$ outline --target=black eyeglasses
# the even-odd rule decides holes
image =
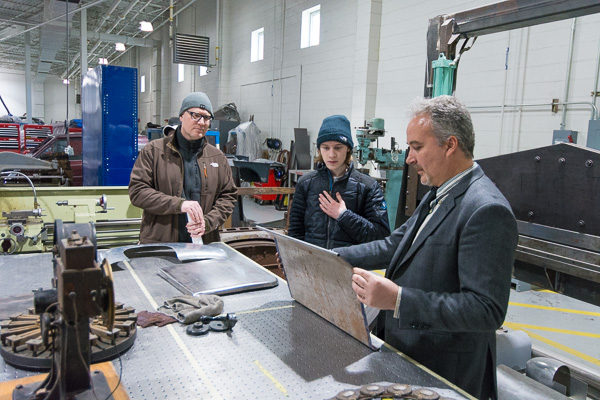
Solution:
[[[198,121],[203,120],[207,122],[209,122],[214,119],[213,118],[211,115],[206,115],[196,112],[189,111],[187,111],[191,117],[195,122],[200,122]]]

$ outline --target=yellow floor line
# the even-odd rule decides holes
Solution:
[[[595,365],[600,366],[600,360],[566,346],[537,334],[523,328],[523,325],[516,323],[505,322],[503,325],[512,329],[518,330],[522,330],[528,334],[532,338],[540,341],[551,346],[566,352],[574,356],[582,359]]]
[[[524,329],[531,329],[551,332],[562,333],[571,335],[587,337],[596,338],[600,338],[600,334],[590,333],[563,329],[540,326],[530,325],[526,324],[506,322],[504,325],[511,324],[515,324]]]
[[[288,305],[284,306],[276,307],[262,309],[248,310],[249,311],[236,312],[237,315],[247,314],[268,311],[283,309],[288,308],[293,308],[296,306],[292,305]]]
[[[530,308],[536,309],[556,311],[576,314],[594,316],[600,316],[600,312],[593,312],[570,309],[559,308],[546,306],[533,305],[522,303],[509,302],[509,305],[512,306]]]
[[[221,400],[222,398],[217,391],[206,374],[202,369],[193,355],[175,330],[172,325],[167,325],[166,327],[169,332],[192,366],[211,394],[211,398]],[[128,261],[123,261],[124,264],[154,309],[158,309],[158,305],[131,266]]]
[[[287,397],[289,396],[288,395],[287,391],[284,386],[275,379],[269,371],[262,366],[258,360],[255,360],[254,363],[259,368],[262,373],[266,376],[274,383],[278,390],[279,390]]]
[[[158,310],[158,305],[150,294],[149,292],[133,269],[128,261],[123,261],[124,264],[129,271],[143,293],[152,306],[154,310]]]

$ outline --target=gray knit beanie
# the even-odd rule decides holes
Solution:
[[[196,107],[207,110],[213,117],[213,112],[212,105],[207,95],[203,92],[194,92],[189,94],[185,97],[183,101],[180,109],[179,116],[180,116],[187,110]]]
[[[344,115],[333,115],[324,119],[319,131],[317,141],[317,148],[319,148],[322,143],[328,141],[336,141],[349,146],[351,150],[354,147],[352,137],[349,120]]]

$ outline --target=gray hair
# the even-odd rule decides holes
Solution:
[[[455,136],[458,140],[458,144],[461,149],[468,157],[473,158],[473,153],[475,142],[475,137],[474,130],[470,114],[465,105],[453,96],[443,95],[433,98],[427,99],[423,98],[419,98],[413,101],[410,107],[410,115],[411,119],[420,115],[425,115],[430,118],[433,133],[436,138],[439,145],[441,145],[451,136]]]

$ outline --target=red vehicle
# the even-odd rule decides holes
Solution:
[[[61,134],[47,137],[41,144],[32,151],[31,155],[36,158],[47,160],[58,159],[59,161],[63,160],[64,164],[68,164],[70,168],[64,167],[68,174],[70,169],[71,173],[69,177],[73,186],[83,186],[83,180],[82,147],[82,136],[81,132],[70,132],[68,140],[66,134]],[[68,141],[73,151],[68,153],[64,150],[66,150],[69,144]]]
[[[68,147],[66,134],[60,134],[47,137],[42,143],[31,152],[32,157],[44,160],[53,160],[51,159],[65,160],[64,165],[67,159],[73,176],[69,176],[72,186],[83,186],[83,180],[82,144],[82,132],[70,132],[69,137],[70,145],[72,149],[72,153],[67,154],[64,150]],[[141,150],[147,144],[148,140],[146,136],[139,135],[138,138],[138,149]],[[64,169],[68,171],[70,169],[65,166]]]

